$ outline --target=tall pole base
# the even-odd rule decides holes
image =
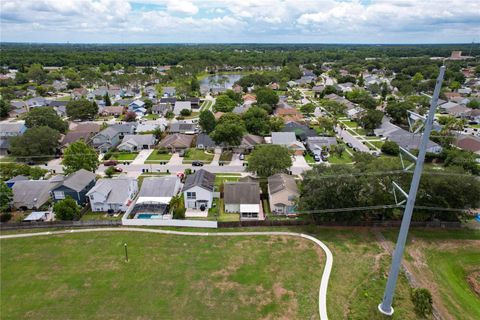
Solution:
[[[388,316],[392,316],[394,312],[394,311],[393,307],[390,307],[390,310],[385,310],[382,308],[382,304],[381,302],[378,306],[378,310],[383,314]]]

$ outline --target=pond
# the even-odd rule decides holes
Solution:
[[[224,73],[220,74],[209,75],[200,81],[200,85],[201,91],[208,91],[215,88],[230,89],[232,88],[234,83],[240,79],[244,75],[239,73]]]

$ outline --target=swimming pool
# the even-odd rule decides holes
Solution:
[[[161,218],[161,215],[157,214],[141,213],[143,214],[138,214],[136,218],[139,219],[150,219]]]

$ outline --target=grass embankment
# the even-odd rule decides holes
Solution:
[[[2,247],[1,300],[2,318],[9,319],[31,318],[36,319],[116,319],[133,318],[152,319],[160,317],[166,319],[261,319],[269,318],[318,319],[318,288],[324,264],[324,253],[310,241],[285,237],[236,237],[226,238],[175,236],[121,232],[58,235],[43,237],[1,240]],[[124,243],[128,244],[129,263],[124,260]]]

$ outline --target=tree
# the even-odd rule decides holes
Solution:
[[[377,128],[381,125],[382,121],[384,115],[382,111],[373,109],[368,109],[367,112],[359,121],[362,127],[368,131],[373,132],[373,130]]]
[[[148,99],[145,99],[144,101],[145,105],[144,106],[148,113],[151,113],[152,112],[153,104],[152,100]]]
[[[282,130],[284,126],[284,122],[283,118],[279,117],[271,117],[269,121],[270,125],[270,131],[274,132],[278,132]]]
[[[288,168],[292,166],[292,160],[288,150],[285,146],[273,145],[262,145],[257,147],[252,153],[249,159],[248,171],[253,172],[257,174],[262,177],[268,177],[274,174],[279,173],[285,172]]]
[[[343,145],[338,144],[338,145],[333,146],[332,151],[334,153],[340,158],[341,158],[345,150],[345,146]]]
[[[214,111],[217,112],[230,112],[237,106],[237,102],[231,99],[228,95],[222,94],[223,95],[219,95],[216,99],[215,105],[213,107]]]
[[[73,143],[66,148],[64,152],[64,160],[63,158],[64,172],[67,174],[83,169],[88,171],[95,172],[100,162],[99,161],[98,156],[94,149],[86,144],[82,139]]]
[[[55,218],[61,220],[75,220],[79,218],[80,218],[80,208],[74,199],[68,196],[66,198],[55,203],[53,207],[53,211],[55,214]]]
[[[357,82],[358,86],[363,87],[365,83],[363,75],[363,73],[361,74],[360,75]]]
[[[27,114],[25,118],[25,124],[28,128],[32,128],[37,127],[46,126],[56,130],[64,134],[68,128],[68,123],[62,120],[62,118],[58,116],[54,109],[50,107],[43,107],[41,108],[34,108],[30,110]]]
[[[7,186],[5,182],[1,181],[0,182],[0,212],[4,212],[9,208],[13,195],[12,189]]]
[[[479,109],[480,107],[480,100],[472,100],[468,102],[466,106],[469,108],[475,109]]]
[[[409,101],[400,102],[392,101],[387,104],[387,106],[385,110],[387,114],[391,117],[394,123],[401,124],[406,124],[407,122],[408,112],[406,111],[412,110],[416,109],[415,108],[412,102],[407,102]]]
[[[226,121],[220,122],[216,125],[214,130],[210,133],[210,137],[216,142],[214,143],[220,144],[224,143],[228,146],[237,146],[239,145],[244,134],[246,130],[242,122],[235,122]]]
[[[257,104],[262,105],[262,104],[266,104],[272,106],[276,105],[279,101],[279,98],[276,92],[270,88],[266,87],[262,87],[264,88],[260,88],[255,91],[256,94]]]
[[[315,106],[313,103],[309,103],[305,104],[300,107],[300,111],[305,114],[312,114],[315,110],[316,107]]]
[[[265,135],[269,133],[270,129],[269,116],[266,111],[261,108],[257,107],[251,107],[244,113],[242,117],[244,121],[247,131],[252,134],[259,135]]]
[[[29,129],[21,136],[11,138],[11,141],[10,151],[12,155],[21,159],[30,159],[41,160],[49,158],[55,154],[59,145],[59,141],[60,135],[58,131],[48,127],[44,126]]]
[[[110,106],[112,105],[108,92],[106,92],[104,98],[105,106]]]
[[[165,115],[166,118],[169,119],[173,119],[175,116],[175,114],[171,111],[167,111],[167,113]]]
[[[191,80],[190,83],[190,88],[191,92],[196,92],[200,91],[200,84],[195,75]]]
[[[10,106],[4,101],[6,100],[0,99],[0,118],[4,118],[7,117],[10,111]]]
[[[136,113],[132,111],[129,111],[125,113],[124,117],[124,121],[128,122],[132,122],[136,120]]]
[[[28,71],[26,75],[28,79],[32,80],[35,82],[40,84],[46,81],[47,77],[45,72],[43,69],[42,65],[38,64],[32,64],[28,69]]]
[[[386,154],[395,156],[399,154],[400,151],[399,146],[396,142],[392,141],[385,141],[381,148],[381,151]]]
[[[192,112],[190,109],[183,109],[180,111],[180,115],[183,116],[190,116]]]
[[[66,108],[67,115],[74,120],[78,119],[79,120],[93,120],[98,112],[98,107],[95,102],[91,102],[85,99],[80,99],[82,100],[77,100],[68,102]]]
[[[215,118],[212,112],[208,110],[207,110],[200,112],[199,119],[199,124],[203,131],[207,133],[208,134],[212,132],[215,128],[216,122]]]
[[[115,171],[114,167],[110,166],[105,170],[105,175],[109,178],[110,178],[114,175]]]

